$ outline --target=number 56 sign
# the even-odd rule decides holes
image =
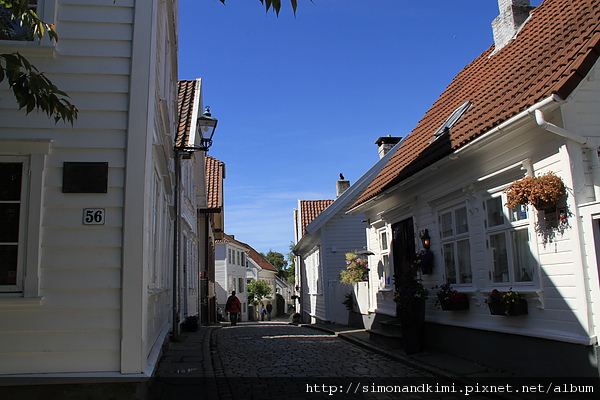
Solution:
[[[83,216],[83,225],[105,225],[105,209],[84,209]]]

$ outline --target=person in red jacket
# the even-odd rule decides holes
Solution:
[[[232,291],[232,295],[228,297],[226,304],[225,310],[229,313],[231,324],[234,327],[237,323],[238,319],[238,315],[241,311],[241,305],[240,301],[236,296],[236,291]]]

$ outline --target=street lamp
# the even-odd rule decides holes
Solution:
[[[202,116],[197,119],[197,125],[202,135],[201,142],[200,150],[207,151],[212,146],[212,142],[213,136],[215,132],[218,121],[217,119],[212,117],[209,106],[207,106]]]

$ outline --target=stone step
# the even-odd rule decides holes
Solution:
[[[395,348],[402,348],[402,335],[400,330],[396,331],[390,331],[383,329],[371,329],[367,331],[369,334],[369,339],[374,342],[388,347]]]
[[[380,330],[387,332],[394,333],[398,333],[398,335],[401,331],[401,324],[399,320],[397,319],[391,319],[389,320],[380,322]]]

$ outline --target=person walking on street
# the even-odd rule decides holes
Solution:
[[[271,303],[269,302],[267,302],[266,309],[267,316],[269,322],[271,319],[271,315],[273,307]]]
[[[228,297],[226,304],[226,310],[229,314],[232,327],[236,325],[238,320],[238,315],[241,311],[241,305],[240,301],[236,296],[236,291],[232,291],[232,295]]]
[[[267,313],[266,309],[263,304],[260,310],[261,321],[264,321],[265,319],[265,317]]]

